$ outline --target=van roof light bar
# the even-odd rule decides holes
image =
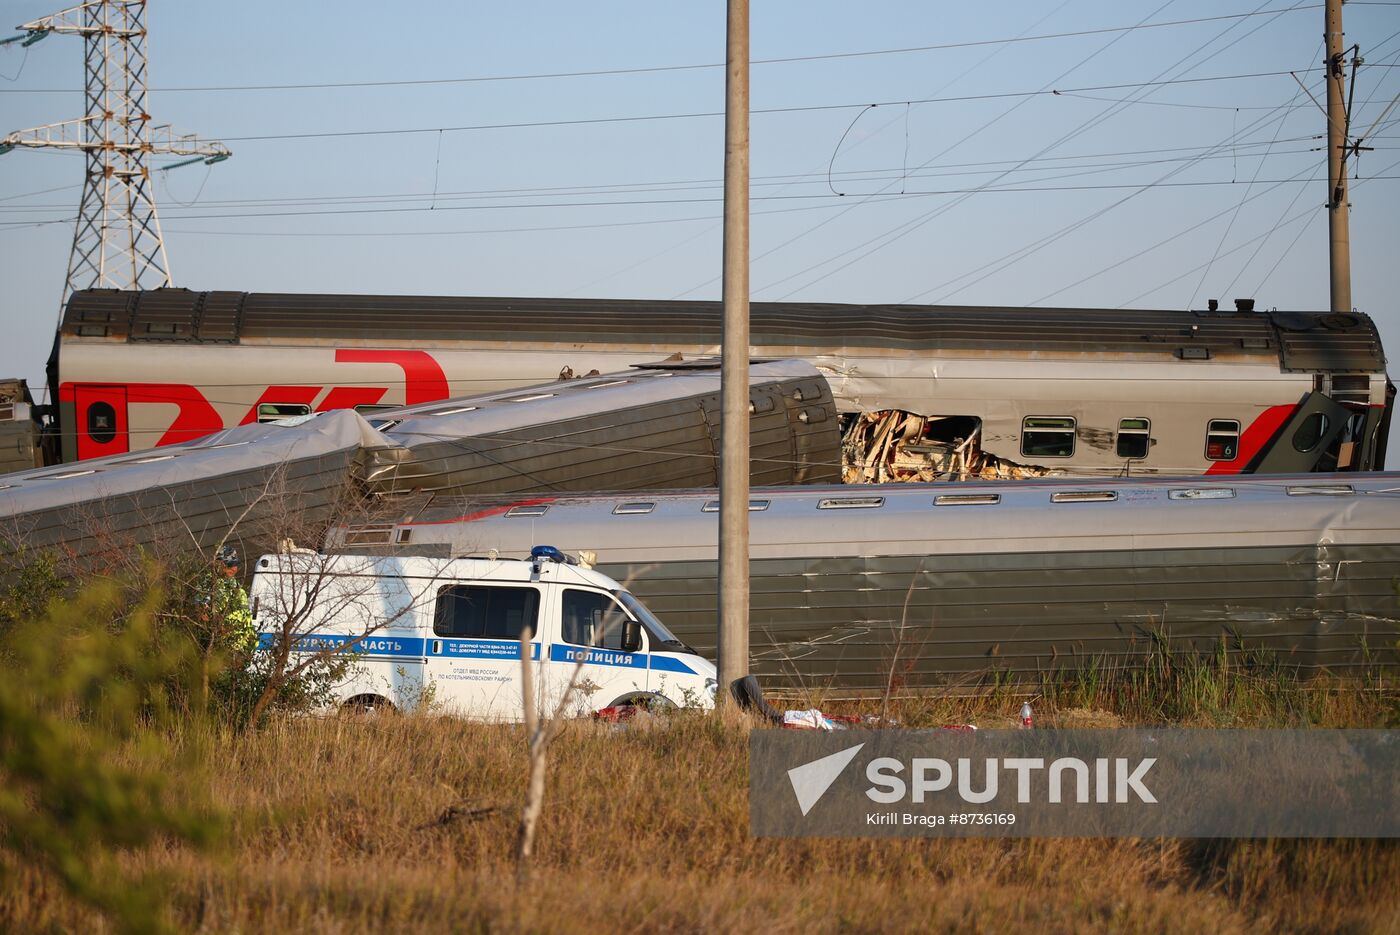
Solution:
[[[561,564],[578,565],[578,559],[565,553],[554,546],[548,545],[537,545],[531,549],[530,557],[537,563],[543,560],[548,560]]]

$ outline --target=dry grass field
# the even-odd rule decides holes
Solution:
[[[154,875],[172,928],[200,932],[723,932],[974,931],[995,932],[1371,932],[1400,931],[1400,849],[1394,841],[922,840],[762,840],[747,834],[747,723],[739,716],[684,715],[621,729],[585,722],[569,722],[551,749],[548,789],[531,882],[517,886],[513,851],[527,764],[521,730],[432,716],[279,717],[247,733],[212,727],[174,731],[167,744],[123,747],[126,764],[165,771],[176,799],[212,801],[226,822],[221,844],[200,851],[168,840],[120,852],[121,870],[135,879]],[[1203,666],[1148,683],[1142,675],[1075,680],[1046,688],[1037,699],[1037,727],[1170,723],[1185,725],[1394,727],[1400,724],[1400,697],[1390,688],[1301,687],[1248,672],[1223,675]],[[0,929],[31,932],[112,930],[109,922],[11,854],[0,871]],[[1021,701],[1008,691],[896,705],[895,715],[911,726],[970,721],[986,727],[1009,726]]]

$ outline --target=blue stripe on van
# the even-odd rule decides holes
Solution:
[[[681,660],[674,657],[654,653],[651,657],[651,669],[654,671],[673,672],[689,674],[698,674],[695,670]]]
[[[350,651],[357,655],[380,657],[422,657],[426,654],[446,658],[469,658],[519,660],[519,643],[513,640],[463,639],[426,639],[410,637],[371,635],[360,640]],[[329,648],[338,648],[356,637],[346,634],[313,634],[297,637],[293,647],[293,652],[315,652]],[[258,649],[266,651],[272,649],[277,635],[269,632],[259,633]],[[531,659],[539,659],[540,643],[532,643]]]
[[[294,652],[316,652],[327,649],[338,649],[348,642],[356,642],[349,651],[357,655],[404,657],[420,657],[424,655],[425,641],[420,638],[372,634],[361,638],[346,634],[324,634],[318,633],[296,637],[292,648]],[[258,650],[269,650],[274,645],[277,635],[269,632],[263,632],[258,635]]]
[[[578,662],[582,656],[587,664],[643,669],[647,668],[647,655],[640,653],[624,653],[610,650],[567,645],[551,644],[549,657],[551,662]]]

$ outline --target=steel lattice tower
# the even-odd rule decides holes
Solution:
[[[175,134],[168,125],[151,125],[147,105],[146,0],[93,0],[17,27],[24,34],[8,40],[30,45],[52,33],[83,36],[86,116],[9,134],[0,141],[0,155],[17,147],[81,150],[85,153],[87,166],[62,302],[75,290],[98,287],[125,289],[155,288],[172,285],[170,267],[163,242],[146,157],[151,154],[182,156],[211,164],[228,158],[231,153],[223,144]]]

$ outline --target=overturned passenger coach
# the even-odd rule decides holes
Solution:
[[[996,675],[1024,677],[1055,669],[1140,663],[1167,646],[1243,654],[1310,674],[1329,672],[1351,675],[1396,667],[1400,648],[1400,473],[1180,479],[1046,480],[917,488],[903,485],[755,489],[750,502],[752,665],[767,686],[817,688],[838,694],[912,691]],[[599,570],[628,585],[683,641],[709,656],[715,649],[718,500],[714,490],[662,493],[494,499],[435,498],[403,506],[398,522],[369,529],[348,526],[333,530],[328,547],[391,554],[522,556],[542,537],[568,551],[595,551]]]
[[[242,426],[164,448],[9,474],[0,485],[0,565],[27,552],[52,551],[73,571],[111,568],[114,561],[152,554],[171,559],[233,543],[246,553],[272,550],[284,538],[314,543],[329,522],[349,510],[369,519],[395,507],[379,504],[401,495],[557,493],[567,491],[650,489],[656,485],[692,486],[718,483],[720,374],[716,366],[662,365],[397,410],[369,420],[350,410],[340,410]],[[771,361],[750,367],[751,476],[758,484],[794,484],[836,480],[838,451],[835,409],[825,382],[805,361]]]

